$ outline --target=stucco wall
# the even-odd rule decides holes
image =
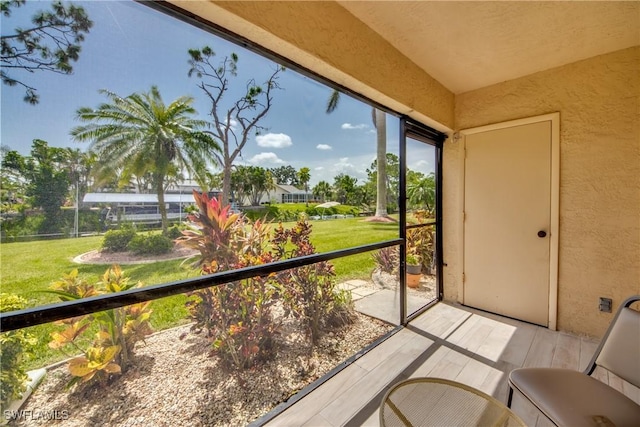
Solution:
[[[376,33],[335,2],[301,1],[201,1],[197,2],[173,0],[170,2],[221,26],[289,59],[298,64],[396,111],[446,132],[453,127],[453,111],[454,95]]]
[[[614,311],[626,296],[640,293],[640,46],[593,58],[456,96],[455,105],[455,126],[458,130],[559,111],[561,116],[560,161],[560,215],[558,301],[558,329],[600,337],[613,316],[598,311],[598,296],[614,298]],[[444,169],[445,263],[445,299],[460,300],[459,255],[460,251],[461,175],[462,161],[459,143],[453,140],[445,142]]]
[[[559,111],[561,115],[560,178],[560,223],[558,329],[600,336],[612,316],[597,311],[598,296],[613,297],[615,309],[627,294],[640,293],[640,69],[640,47],[633,48],[601,56],[455,96],[338,4],[331,2],[188,1],[170,0],[174,4],[242,36],[348,88],[390,108],[441,130],[468,128]],[[460,300],[461,279],[458,274],[462,231],[460,224],[462,189],[460,144],[451,138],[445,143],[444,162],[444,260],[448,265],[444,270],[445,299]]]

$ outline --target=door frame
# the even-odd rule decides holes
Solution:
[[[442,276],[443,266],[443,202],[442,181],[443,159],[443,144],[447,138],[446,134],[416,122],[403,115],[400,120],[399,133],[399,166],[400,170],[399,185],[399,198],[398,202],[400,226],[399,230],[400,238],[404,241],[400,246],[399,254],[400,258],[399,268],[400,280],[399,284],[400,290],[400,323],[405,326],[436,303],[443,299],[443,280]],[[407,224],[406,219],[407,208],[406,185],[407,157],[406,151],[407,137],[435,147],[436,208],[435,217],[435,223],[436,228],[434,253],[436,265],[436,298],[413,313],[408,313],[407,307],[406,270],[405,248]]]
[[[558,273],[559,245],[559,198],[560,176],[560,112],[543,115],[519,119],[472,128],[459,131],[463,148],[459,150],[460,156],[460,174],[459,179],[460,185],[459,204],[462,208],[462,213],[459,217],[458,223],[459,231],[459,244],[458,275],[461,279],[459,283],[458,295],[464,295],[464,282],[463,284],[465,231],[464,222],[465,202],[466,141],[465,136],[473,134],[548,121],[551,121],[551,158],[550,205],[549,280],[549,299],[548,329],[557,330]]]

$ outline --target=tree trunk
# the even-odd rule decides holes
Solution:
[[[222,193],[219,197],[218,202],[223,206],[227,206],[229,203],[230,194],[231,190],[231,173],[232,165],[230,161],[226,165],[227,159],[225,159],[225,164],[223,170],[223,178]]]
[[[157,189],[158,207],[161,217],[161,222],[162,230],[163,234],[166,234],[168,229],[168,223],[166,206],[164,196],[164,176],[158,175],[156,181]]]
[[[388,217],[387,211],[386,164],[386,112],[376,109],[375,110],[375,120],[377,139],[377,185],[376,206],[375,217]]]

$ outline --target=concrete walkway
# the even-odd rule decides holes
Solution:
[[[339,284],[338,288],[350,291],[353,299],[356,310],[361,313],[381,320],[394,325],[400,324],[399,309],[399,293],[398,289],[390,289],[378,287],[370,282],[359,279],[353,279]],[[429,295],[423,291],[411,291],[408,296],[407,305],[408,313],[415,312],[428,303],[431,299]]]

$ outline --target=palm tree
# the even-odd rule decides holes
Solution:
[[[104,89],[99,92],[106,95],[110,102],[99,105],[97,109],[87,107],[79,108],[76,114],[77,119],[88,124],[72,128],[71,135],[78,142],[91,141],[90,150],[96,153],[99,159],[99,164],[111,169],[120,167],[138,176],[152,173],[152,186],[156,191],[162,222],[162,229],[166,232],[168,224],[164,194],[165,181],[168,175],[175,172],[175,167],[186,169],[204,189],[206,167],[216,161],[215,153],[220,151],[220,146],[209,136],[198,130],[206,125],[205,121],[195,119],[196,111],[192,106],[193,97],[180,97],[168,105],[164,103],[157,87],[153,85],[148,93],[135,93],[124,98]]]
[[[305,192],[305,196],[306,206],[308,206],[308,194],[309,190],[308,185],[311,177],[310,174],[310,169],[307,167],[303,167],[299,170],[298,174],[298,178],[300,183],[304,188]]]
[[[372,107],[372,117],[373,123],[376,129],[377,143],[377,160],[378,170],[377,174],[376,209],[374,217],[380,220],[387,220],[390,218],[387,212],[386,161],[386,114],[382,111]],[[334,90],[330,96],[325,113],[331,113],[337,108],[340,97],[340,92]]]
[[[314,197],[322,201],[322,202],[326,201],[326,197],[330,197],[331,193],[331,186],[328,182],[324,181],[320,181],[313,189],[312,192]]]
[[[407,196],[410,204],[414,207],[418,207],[426,209],[431,215],[435,207],[435,177],[434,173],[430,173],[426,176],[422,174],[413,173],[411,178],[407,179]]]

